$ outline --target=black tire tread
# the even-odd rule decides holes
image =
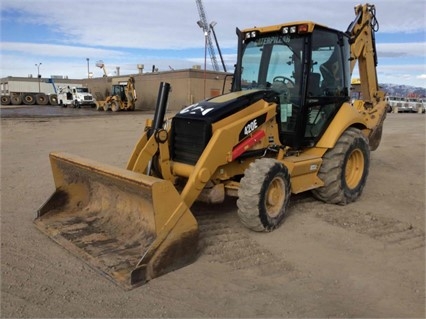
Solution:
[[[273,227],[268,227],[263,224],[260,216],[258,207],[261,195],[260,193],[262,185],[266,175],[274,165],[280,165],[280,163],[274,159],[270,158],[264,158],[256,160],[250,164],[248,169],[246,169],[244,177],[241,179],[237,202],[238,210],[238,215],[243,225],[252,230],[257,231],[269,231],[273,230]],[[290,183],[287,183],[287,194],[290,194]],[[286,176],[289,181],[288,171],[285,169]],[[289,195],[286,201],[288,202]]]
[[[368,141],[360,131],[359,129],[353,128],[348,128],[342,135],[337,142],[334,148],[327,151],[324,156],[322,165],[318,174],[319,178],[324,181],[324,186],[312,191],[313,195],[318,199],[327,203],[345,205],[356,200],[359,196],[365,184],[367,176],[361,181],[362,184],[359,193],[354,196],[348,197],[343,188],[341,180],[342,169],[344,165],[345,156],[352,143],[358,138],[363,139],[367,147],[366,151],[369,158]],[[366,175],[368,174],[368,166],[364,168],[367,170]]]

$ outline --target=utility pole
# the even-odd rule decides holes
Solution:
[[[37,64],[34,65],[38,68],[37,69],[38,85],[39,93],[41,92],[40,83],[40,77],[41,79],[40,70],[40,65],[42,64],[41,62]]]
[[[89,58],[86,58],[87,62],[87,75],[89,79],[90,77],[89,62]]]

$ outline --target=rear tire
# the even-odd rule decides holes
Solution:
[[[348,204],[358,199],[362,193],[369,172],[370,156],[370,151],[367,139],[364,136],[359,129],[354,128],[350,128],[344,132],[337,142],[334,148],[328,150],[323,157],[323,162],[319,171],[318,177],[325,183],[324,186],[312,191],[313,195],[318,199],[328,203],[343,205]]]
[[[42,93],[38,93],[38,95],[37,93],[35,97],[36,99],[36,104],[39,105],[47,105],[49,101],[47,96],[45,95],[47,94]]]
[[[271,231],[277,227],[283,220],[285,216],[291,192],[290,185],[290,177],[287,168],[281,163],[276,160],[267,158],[255,160],[246,170],[244,177],[241,179],[237,202],[239,219],[248,228],[255,231]]]
[[[35,95],[31,94],[25,94],[23,98],[23,103],[26,105],[34,105],[36,101],[35,99]]]
[[[9,96],[3,95],[5,96],[1,96],[1,105],[8,105],[11,103],[11,99],[10,96]]]
[[[15,95],[12,95],[10,99],[11,99],[11,104],[14,105],[21,105],[22,103],[22,96],[18,94],[13,94]]]

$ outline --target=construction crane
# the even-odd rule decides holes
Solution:
[[[96,62],[96,66],[102,69],[104,73],[103,77],[107,77],[108,76],[107,73],[104,62],[101,60],[100,60]]]
[[[211,60],[212,66],[215,71],[219,71],[219,66],[217,61],[216,56],[211,37],[210,28],[203,5],[202,1],[200,0],[196,0],[196,3],[200,19],[197,23],[203,30],[206,40],[206,45],[208,49]]]

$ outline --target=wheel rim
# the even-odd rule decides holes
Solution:
[[[111,108],[113,112],[117,112],[119,109],[119,107],[118,102],[114,101],[113,103],[112,101]]]
[[[272,218],[274,218],[278,216],[283,206],[285,198],[285,186],[284,181],[280,178],[277,177],[272,180],[268,189],[265,197],[266,211],[268,215]]]
[[[364,156],[361,150],[357,149],[353,150],[349,157],[346,165],[345,174],[345,180],[347,185],[351,190],[358,186],[362,178],[364,170]]]

